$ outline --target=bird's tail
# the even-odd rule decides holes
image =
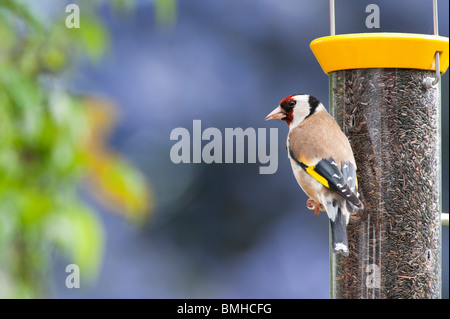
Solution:
[[[331,230],[332,234],[332,247],[334,252],[343,254],[345,256],[349,255],[348,243],[347,238],[347,230],[346,232],[347,225],[346,218],[343,213],[340,207],[338,207],[334,220],[330,219]]]

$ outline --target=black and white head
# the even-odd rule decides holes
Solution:
[[[278,107],[269,114],[266,118],[266,120],[279,119],[284,121],[292,128],[296,127],[297,125],[306,120],[312,115],[318,112],[326,110],[322,103],[316,98],[310,95],[305,94],[289,95],[281,101]]]

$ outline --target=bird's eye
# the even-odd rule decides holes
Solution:
[[[296,105],[296,101],[292,100],[288,102],[288,106],[292,107]]]

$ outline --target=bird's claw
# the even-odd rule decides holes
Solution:
[[[315,215],[319,215],[319,213],[320,209],[324,210],[322,204],[318,203],[312,199],[310,198],[309,198],[306,203],[307,207],[309,210],[313,210]]]

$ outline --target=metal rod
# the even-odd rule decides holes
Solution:
[[[441,213],[441,221],[442,225],[447,226],[449,226],[449,214],[447,213]]]
[[[436,76],[433,82],[432,81],[432,86],[434,86],[439,82],[440,78],[440,57],[439,52],[436,52],[435,57],[435,63],[436,73],[435,71]]]
[[[437,0],[433,0],[433,19],[434,31],[434,35],[437,36],[439,32],[438,27],[438,11]]]
[[[435,78],[432,78],[428,77],[423,80],[423,84],[426,89],[429,89],[435,86],[440,80],[441,75],[440,74],[440,59],[439,52],[435,52],[435,74],[436,74]],[[438,16],[438,5],[437,0],[433,0],[433,19],[434,35],[437,36],[439,35]]]
[[[335,35],[335,1],[333,0],[329,0],[330,12],[330,35],[333,36]]]
[[[438,14],[438,7],[437,0],[433,0],[433,19],[434,31],[434,35],[437,36],[439,35]],[[439,52],[436,52],[435,57],[436,76],[432,84],[434,86],[439,82],[440,78],[440,69]]]

